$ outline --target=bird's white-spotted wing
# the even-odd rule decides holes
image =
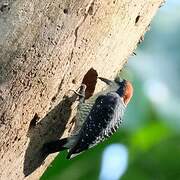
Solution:
[[[77,141],[74,146],[74,147],[71,148],[69,152],[69,156],[71,156],[71,154],[76,154],[95,145],[111,135],[116,131],[119,126],[121,122],[125,107],[123,102],[119,95],[115,92],[110,92],[106,94],[99,96],[98,97],[93,105],[91,110],[84,123],[83,124],[78,136]]]

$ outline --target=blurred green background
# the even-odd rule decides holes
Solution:
[[[124,119],[124,123],[117,133],[109,139],[103,143],[78,156],[70,161],[66,159],[67,152],[60,153],[41,178],[41,180],[63,180],[67,179],[74,180],[127,180],[180,180],[180,103],[180,98],[179,94],[180,90],[180,14],[180,1],[176,0],[169,0],[160,10],[154,19],[151,26],[151,30],[146,33],[145,40],[138,48],[136,52],[138,56],[129,58],[129,64],[125,67],[126,77],[132,81],[134,88],[134,95],[132,100],[127,109]]]

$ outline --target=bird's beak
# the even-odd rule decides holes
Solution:
[[[99,77],[98,77],[100,80],[104,82],[108,85],[114,84],[112,83],[114,82],[110,80],[105,78]]]

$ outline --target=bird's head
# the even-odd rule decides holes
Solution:
[[[125,105],[127,106],[133,95],[133,88],[132,84],[128,81],[124,79],[116,78],[115,81],[113,81],[100,77],[98,78],[107,84],[113,87],[116,86],[116,90],[115,90],[119,95],[122,99]]]

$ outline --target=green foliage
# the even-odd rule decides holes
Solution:
[[[123,177],[122,180],[131,180],[136,179],[141,180],[169,180],[171,179],[176,180],[180,179],[180,170],[179,172],[180,163],[179,158],[180,160],[180,150],[179,137],[173,136],[172,137],[166,138],[160,142],[151,147],[148,151],[138,151],[134,154],[134,158],[130,163],[127,171]]]

